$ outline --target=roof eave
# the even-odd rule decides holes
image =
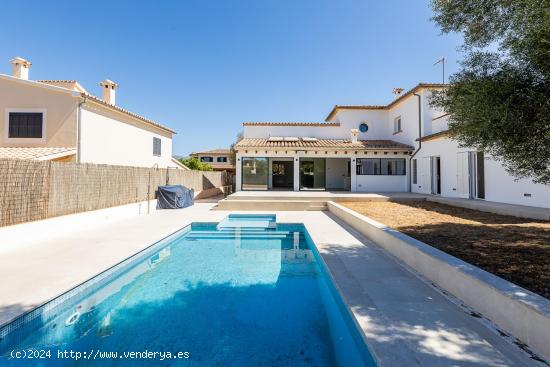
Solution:
[[[303,122],[243,122],[242,125],[245,126],[283,126],[288,127],[297,126],[320,127],[336,127],[340,126],[340,123],[333,123],[311,122],[307,122],[309,123]]]
[[[449,130],[445,130],[440,132],[439,132],[421,137],[422,138],[417,138],[416,141],[420,141],[423,142],[429,141],[441,138],[445,138],[449,136]]]
[[[172,134],[177,134],[177,132],[169,128],[147,119],[141,116],[131,112],[123,108],[113,105],[109,104],[106,102],[92,95],[85,93],[80,93],[81,98],[85,99],[86,101],[90,101],[98,105],[108,109],[125,115],[135,119],[141,122],[143,122],[153,127],[163,130]]]
[[[59,92],[71,94],[74,97],[79,97],[81,93],[67,88],[52,85],[36,81],[24,79],[19,78],[4,74],[0,74],[0,79],[2,79],[10,81],[17,82],[27,85],[41,88]]]
[[[76,155],[77,151],[76,149],[73,149],[62,152],[56,153],[44,155],[45,156],[36,157],[35,160],[43,161],[46,160],[52,160],[66,157],[74,155]]]
[[[334,107],[326,117],[325,121],[330,121],[339,110],[346,109],[369,110],[389,110],[395,105],[407,98],[417,91],[421,89],[441,89],[449,86],[449,84],[433,83],[420,83],[405,93],[388,104],[383,106],[357,106],[335,105]]]

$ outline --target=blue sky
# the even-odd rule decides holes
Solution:
[[[335,104],[383,104],[392,99],[392,87],[410,88],[419,82],[441,82],[441,69],[432,65],[442,55],[448,59],[446,72],[457,71],[461,38],[457,35],[442,35],[430,18],[432,14],[428,0],[332,0],[229,0],[135,1],[5,1],[0,16],[0,73],[11,73],[9,59],[18,55],[33,62],[30,79],[76,79],[93,94],[100,95],[99,82],[106,77],[120,84],[116,104],[162,123],[176,130],[173,153],[185,155],[192,151],[229,146],[246,121],[322,121]],[[23,12],[26,17],[12,16]]]

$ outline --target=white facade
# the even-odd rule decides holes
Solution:
[[[459,148],[457,142],[447,138],[441,138],[423,142],[421,149],[413,159],[417,159],[418,171],[418,177],[417,184],[412,184],[412,192],[432,194],[432,176],[431,157],[441,157],[441,196],[463,198],[477,198],[475,185],[476,177],[472,167],[473,163],[472,156],[475,152],[471,149],[465,148]],[[527,179],[517,180],[506,172],[501,164],[489,156],[483,156],[484,174],[484,200],[521,205],[550,208],[550,187],[546,185],[536,184]]]
[[[143,126],[136,126],[137,124],[119,113],[114,113],[84,105],[81,109],[80,144],[80,163],[97,163],[117,165],[148,167],[157,166],[161,168],[177,166],[172,162],[172,136],[164,130],[153,127]],[[154,154],[153,147],[153,138],[160,139],[160,154]]]
[[[172,138],[175,132],[157,123],[135,114],[115,105],[115,92],[117,84],[108,80],[101,82],[104,100],[93,96],[74,80],[56,80],[34,81],[28,79],[30,62],[17,57],[13,62],[14,67],[13,76],[0,74],[0,146],[12,157],[24,159],[34,150],[36,159],[49,159],[72,162],[164,168],[169,167],[184,168],[172,159]],[[62,157],[50,152],[63,151]],[[40,151],[47,155],[41,157],[37,156]],[[19,147],[22,154],[16,154]]]
[[[386,106],[336,106],[327,118],[326,123],[244,123],[244,141],[237,145],[236,190],[246,189],[243,185],[243,158],[268,158],[268,183],[260,189],[273,189],[273,160],[293,160],[293,191],[304,189],[300,182],[303,176],[300,160],[316,158],[325,159],[325,181],[322,189],[328,190],[346,173],[346,190],[354,192],[414,192],[452,197],[479,199],[504,203],[550,208],[550,186],[537,184],[527,179],[517,180],[507,174],[502,165],[491,157],[467,148],[459,148],[457,143],[445,136],[448,116],[430,106],[431,93],[435,89],[442,89],[442,85],[420,84],[406,93],[401,95]],[[362,174],[358,164],[360,158],[406,159],[406,171],[404,175],[385,174],[383,169],[377,174]],[[352,143],[351,129],[360,129],[362,123],[368,124],[368,130],[360,132],[358,138],[368,148],[338,148],[342,140]],[[406,144],[411,149],[371,148],[367,142],[384,141],[393,144]],[[307,148],[307,142],[315,138],[329,144],[333,140],[334,147],[319,146]],[[335,158],[348,162],[350,166],[338,165]],[[285,136],[289,141],[297,138],[300,143],[285,143]],[[248,189],[256,189],[253,184]],[[421,146],[418,140],[423,137]]]

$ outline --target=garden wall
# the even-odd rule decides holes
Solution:
[[[2,159],[0,163],[0,226],[4,226],[58,216],[105,208],[154,199],[158,185],[181,184],[195,190],[196,198],[203,198],[227,192],[230,182],[226,172],[213,172],[119,166],[54,162],[48,161],[12,160]]]

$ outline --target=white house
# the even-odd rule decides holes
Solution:
[[[465,148],[459,148],[456,142],[448,138],[446,133],[448,116],[433,108],[429,104],[432,91],[444,88],[444,84],[419,84],[407,92],[400,88],[394,89],[395,98],[387,105],[334,106],[324,123],[276,122],[244,122],[244,138],[237,144],[236,190],[343,190],[357,192],[415,192],[454,197],[468,198],[542,207],[550,207],[550,186],[535,184],[529,180],[516,180],[505,172],[501,164],[480,152]]]
[[[100,85],[104,96],[100,99],[92,95],[75,80],[29,80],[30,61],[15,57],[12,61],[13,70],[12,75],[0,74],[0,158],[70,161],[75,162],[150,167],[184,167],[172,158],[172,139],[174,131],[156,122],[129,111],[117,105],[115,98],[118,85],[110,80],[104,80]]]
[[[191,153],[190,156],[198,158],[201,162],[206,163],[212,167],[214,171],[222,171],[235,172],[235,166],[231,162],[230,156],[232,152],[228,149],[213,149],[211,150],[196,152]]]

